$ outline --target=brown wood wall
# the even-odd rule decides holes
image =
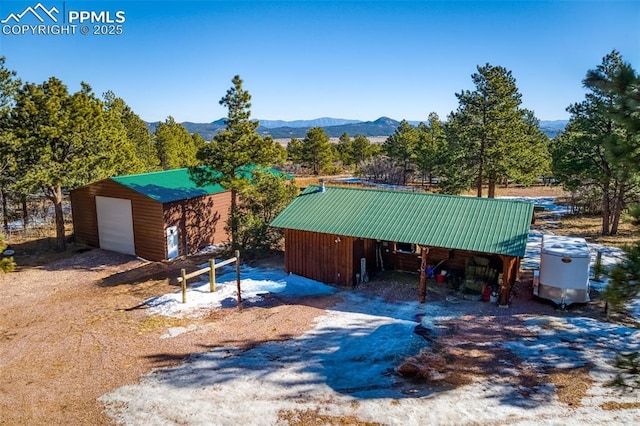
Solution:
[[[149,260],[158,261],[166,259],[166,227],[177,225],[179,230],[180,246],[180,255],[191,254],[202,247],[227,241],[228,237],[223,229],[229,216],[230,200],[230,192],[221,193],[163,204],[109,179],[106,179],[71,191],[71,200],[75,238],[77,242],[96,247],[100,247],[98,229],[95,196],[103,196],[131,200],[135,249],[138,256]]]
[[[162,211],[162,204],[110,179],[106,179],[71,191],[71,199],[74,231],[74,235],[77,242],[96,247],[100,247],[99,240],[95,196],[102,196],[131,200],[134,238],[136,255],[149,260],[162,260],[166,258],[166,240],[164,235]]]
[[[193,254],[203,247],[228,241],[229,237],[225,230],[230,211],[231,201],[231,192],[225,192],[191,199],[178,201],[164,204],[164,228],[177,225],[179,232],[179,255],[185,255]]]
[[[333,235],[287,229],[285,229],[285,270],[306,277],[330,284],[352,286],[355,282],[355,274],[360,272],[360,266],[358,258],[361,254],[355,239],[351,237],[340,236],[340,242],[336,243],[337,235]],[[511,272],[506,278],[511,286],[515,280],[517,271],[514,267],[517,258],[512,257],[435,247],[429,247],[428,262],[435,265],[442,260],[447,259],[436,269],[437,274],[443,269],[463,277],[467,259],[477,256],[490,258],[490,266],[502,272],[507,269]],[[385,263],[385,269],[391,269],[419,273],[421,264],[421,257],[419,253],[402,253],[394,251],[395,245],[392,241],[382,247],[382,252]],[[374,275],[377,270],[375,262],[375,240],[364,240],[362,256],[367,257],[367,267],[369,275]],[[503,258],[508,260],[503,263]]]
[[[344,286],[352,286],[355,281],[355,274],[353,262],[353,243],[354,239],[350,237],[295,230],[285,229],[285,271],[329,284]]]

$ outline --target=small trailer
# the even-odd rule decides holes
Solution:
[[[590,288],[589,283],[590,252],[586,240],[582,238],[568,237],[552,235],[543,235],[541,251],[539,274],[534,274],[534,296],[550,300],[564,308],[573,303],[585,303],[590,301],[589,292]]]

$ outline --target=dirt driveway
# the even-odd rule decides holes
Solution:
[[[219,346],[232,345],[245,348],[267,341],[291,339],[312,328],[313,320],[338,301],[338,296],[305,298],[285,303],[273,296],[259,306],[246,306],[242,312],[232,309],[215,310],[205,319],[175,319],[148,315],[141,303],[150,297],[176,291],[175,280],[181,267],[194,270],[205,259],[195,259],[169,264],[144,262],[132,257],[98,250],[92,250],[40,267],[31,267],[0,278],[0,425],[45,425],[111,424],[97,398],[123,385],[137,383],[142,375],[153,369],[177,364],[191,354],[206,351]],[[467,304],[476,321],[460,321],[450,324],[457,333],[442,338],[439,346],[457,348],[464,339],[465,353],[447,352],[450,367],[465,376],[451,376],[457,380],[450,385],[464,385],[473,376],[485,376],[491,364],[488,360],[479,370],[477,362],[512,355],[499,353],[486,353],[485,341],[507,340],[525,336],[528,332],[522,325],[523,315],[554,313],[554,307],[534,301],[525,280],[517,294],[512,308],[504,309],[484,303]],[[375,297],[416,300],[416,277],[391,274],[388,279],[357,290]],[[531,378],[526,384],[533,388],[542,380],[564,380],[562,376],[551,372],[530,374],[523,370],[522,377]],[[572,310],[571,314],[602,318],[601,305],[593,303]],[[191,331],[169,338],[163,338],[169,328],[193,326]],[[577,404],[586,391],[567,386],[571,396],[567,403]],[[447,295],[432,287],[427,301],[441,301]],[[481,327],[469,328],[469,324],[481,324]]]
[[[196,330],[170,338],[161,338],[168,328],[187,325],[186,320],[151,317],[139,306],[146,298],[176,290],[166,276],[178,276],[180,267],[194,267],[192,263],[168,265],[160,263],[147,263],[129,256],[97,250],[92,250],[39,268],[28,268],[0,278],[0,400],[0,424],[15,425],[62,424],[66,425],[89,424],[95,425],[112,423],[102,412],[98,397],[122,385],[136,383],[141,375],[155,368],[176,364],[190,354],[223,345],[249,346],[269,340],[287,339],[300,334],[311,327],[313,319],[324,312],[324,307],[336,302],[330,297],[292,305],[281,304],[275,299],[270,307],[249,307],[240,312],[234,309],[215,311],[210,317],[187,322],[197,326]]]

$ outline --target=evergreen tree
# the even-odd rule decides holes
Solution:
[[[349,166],[354,163],[353,142],[348,133],[344,132],[340,137],[338,143],[336,147],[337,152],[337,156],[344,166]]]
[[[258,170],[254,173],[252,184],[244,187],[240,193],[241,202],[239,207],[238,234],[239,245],[243,247],[245,251],[249,251],[255,254],[272,249],[282,240],[282,231],[269,226],[270,222],[295,198],[298,192],[297,186],[284,176]]]
[[[301,164],[303,160],[303,147],[302,143],[298,138],[292,137],[288,144],[286,149],[287,155],[288,160],[295,164]]]
[[[219,183],[232,192],[230,217],[228,225],[231,236],[231,245],[234,250],[239,248],[239,238],[238,232],[241,216],[238,206],[238,194],[250,184],[252,177],[242,171],[249,165],[271,167],[273,158],[277,153],[274,141],[270,138],[262,138],[256,131],[260,122],[251,120],[250,104],[251,96],[243,87],[243,82],[238,74],[232,80],[233,85],[219,103],[228,108],[228,115],[225,120],[226,128],[217,134],[210,143],[201,148],[198,152],[197,157],[205,167],[191,168],[192,177],[199,183]]]
[[[197,149],[193,138],[182,124],[177,123],[173,117],[169,116],[164,123],[159,123],[154,132],[154,136],[155,144],[162,169],[166,170],[187,167],[195,166],[198,162],[196,158]]]
[[[606,302],[606,313],[609,318],[610,310],[617,311],[625,308],[625,304],[640,296],[640,242],[625,249],[626,258],[623,262],[613,267],[609,275],[609,281],[604,291],[603,295]],[[636,351],[628,353],[618,353],[613,364],[619,371],[611,384],[623,388],[640,389],[640,351]],[[635,205],[630,212],[634,224],[640,227],[640,205]]]
[[[128,139],[135,149],[135,155],[139,164],[140,172],[148,172],[160,170],[160,163],[157,151],[146,123],[136,114],[131,109],[122,98],[118,98],[112,91],[107,91],[103,96],[105,100],[105,105],[107,110],[113,110],[117,115],[124,126]]]
[[[406,185],[409,179],[409,176],[414,169],[416,157],[416,150],[418,145],[419,135],[417,128],[408,123],[406,120],[403,120],[393,134],[387,138],[383,145],[384,150],[393,163],[401,167],[403,171],[403,179],[402,184]]]
[[[461,114],[451,113],[444,127],[446,139],[438,184],[439,192],[450,194],[458,194],[472,187],[477,180],[477,171],[472,167],[468,167],[465,165],[475,164],[477,157],[475,151],[466,149],[469,140],[466,134],[469,128],[469,117]]]
[[[637,90],[639,78],[631,66],[625,63],[618,51],[614,51],[603,58],[602,63],[595,69],[589,71],[583,83],[589,90],[582,102],[570,105],[567,109],[571,114],[570,120],[564,131],[554,141],[552,148],[552,162],[554,174],[568,189],[573,190],[577,188],[596,188],[601,197],[602,235],[616,235],[620,218],[630,199],[637,192],[639,173],[638,153],[640,145],[637,131],[639,110],[634,100]],[[632,113],[635,104],[636,114]]]
[[[105,159],[104,167],[109,169],[109,174],[114,175],[141,173],[145,171],[144,163],[138,157],[135,144],[130,139],[126,128],[122,118],[124,105],[121,99],[111,99],[107,96],[105,99],[105,108],[103,113],[104,125],[104,136],[107,144],[113,155]],[[106,162],[111,164],[107,167]]]
[[[358,167],[373,156],[379,153],[380,149],[380,145],[373,146],[370,140],[365,136],[360,134],[355,136],[352,142],[352,154],[353,160]]]
[[[3,228],[8,231],[8,215],[7,200],[9,193],[13,188],[12,185],[15,184],[17,171],[16,167],[15,156],[16,141],[11,129],[9,119],[11,110],[14,106],[16,94],[21,84],[20,80],[16,76],[16,72],[5,68],[5,57],[0,55],[0,195],[2,202]]]
[[[24,190],[29,192],[41,190],[54,205],[56,228],[56,242],[59,249],[65,249],[65,234],[62,204],[63,198],[62,188],[72,189],[80,185],[108,176],[113,170],[113,152],[105,127],[102,102],[96,98],[87,84],[83,82],[81,90],[73,94],[69,94],[66,86],[59,80],[53,77],[40,85],[29,83],[22,86],[16,96],[16,105],[11,114],[11,127],[16,137],[16,162],[20,179],[17,184]]]
[[[507,184],[510,179],[524,185],[530,185],[541,176],[548,176],[551,172],[551,158],[549,150],[550,141],[548,137],[540,128],[540,123],[531,110],[522,109],[523,116],[520,122],[521,130],[516,133],[516,137],[510,143],[510,149],[520,154],[518,155],[511,155],[506,157],[506,174],[504,178]]]
[[[333,155],[332,146],[329,140],[329,138],[321,127],[310,128],[302,142],[302,155],[303,163],[310,169],[314,175],[318,175],[326,170],[333,160]]]
[[[502,67],[488,64],[482,67],[478,66],[477,72],[472,75],[475,91],[465,90],[456,94],[459,102],[458,110],[449,118],[455,123],[449,129],[458,133],[451,139],[455,142],[448,150],[456,154],[451,157],[465,162],[456,164],[449,163],[446,171],[454,167],[461,167],[473,172],[478,197],[482,196],[483,183],[488,182],[488,197],[494,197],[496,184],[512,175],[524,174],[523,169],[519,170],[527,159],[535,155],[530,152],[544,145],[544,141],[538,141],[535,145],[517,142],[527,140],[527,111],[520,108],[521,97],[511,72]],[[463,176],[454,171],[457,176],[452,181]]]
[[[422,123],[418,126],[419,136],[416,151],[416,163],[421,174],[423,187],[426,179],[431,187],[432,186],[433,178],[439,174],[441,164],[444,150],[446,146],[446,140],[443,126],[437,114],[433,111],[429,116],[427,125]]]
[[[271,161],[273,165],[282,165],[286,163],[288,157],[288,153],[286,148],[281,144],[273,140],[271,136],[265,136],[265,143],[271,146],[273,150],[273,156]]]
[[[192,140],[193,144],[196,149],[196,152],[200,150],[202,148],[207,144],[206,140],[198,133],[194,133],[193,135],[192,133]]]

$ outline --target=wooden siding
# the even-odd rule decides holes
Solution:
[[[285,229],[285,271],[329,284],[344,286],[354,286],[355,278],[353,245],[354,239],[350,237],[296,230]]]
[[[350,237],[304,231],[285,229],[285,271],[303,276],[329,284],[351,286],[355,284],[355,274],[360,272],[360,257],[366,257],[369,277],[381,269],[375,264],[375,240],[360,240]],[[489,258],[491,267],[505,274],[505,283],[510,287],[516,279],[518,265],[517,258],[513,257],[435,247],[429,247],[428,262],[434,266],[444,259],[444,262],[437,267],[436,274],[443,270],[454,273],[461,279],[464,275],[465,265],[468,259],[477,256]],[[416,273],[420,273],[421,259],[420,253],[409,253],[397,252],[395,242],[382,242],[382,253],[386,268]]]
[[[71,199],[74,230],[74,235],[77,242],[96,247],[100,247],[99,240],[95,196],[101,196],[131,200],[132,206],[133,229],[136,255],[149,260],[162,260],[166,258],[166,239],[164,234],[162,216],[162,205],[158,202],[109,179],[106,179],[71,191]]]
[[[219,193],[185,200],[181,200],[164,204],[164,227],[177,226],[179,233],[179,255],[185,255],[193,254],[203,247],[228,241],[229,237],[225,230],[231,206],[231,192]]]

